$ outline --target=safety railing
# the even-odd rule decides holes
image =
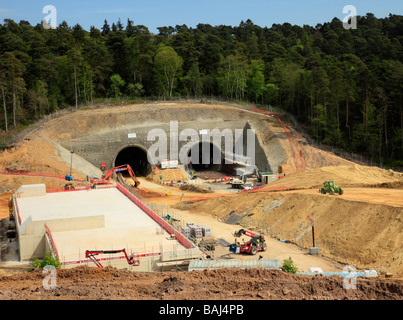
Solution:
[[[117,189],[130,199],[134,203],[151,218],[158,224],[168,233],[175,236],[179,243],[183,245],[185,248],[190,249],[195,247],[193,243],[178,231],[171,225],[165,220],[152,210],[152,209],[142,202],[132,193],[123,186],[117,183]]]

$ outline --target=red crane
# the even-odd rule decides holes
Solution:
[[[121,253],[123,252],[127,261],[129,265],[139,266],[140,265],[139,260],[134,260],[134,256],[129,257],[127,254],[126,249],[121,249],[123,250],[92,250],[94,251],[88,250],[86,252],[86,256],[87,260],[88,258],[92,260],[99,268],[103,268],[102,264],[96,259],[96,256],[100,254],[112,254]]]
[[[254,255],[259,251],[266,251],[267,247],[264,236],[259,234],[255,234],[252,232],[247,230],[241,229],[233,234],[236,237],[241,237],[242,235],[246,235],[252,238],[251,239],[251,240],[243,244],[237,243],[238,244],[236,245],[240,247],[240,253],[245,253]]]
[[[108,184],[111,177],[113,173],[118,172],[124,171],[128,171],[130,175],[134,182],[134,187],[137,189],[140,183],[136,178],[134,172],[131,167],[127,164],[128,165],[123,165],[115,167],[109,170],[107,174],[102,178],[101,179],[97,178],[95,178],[91,179],[91,183],[94,185],[99,185]]]

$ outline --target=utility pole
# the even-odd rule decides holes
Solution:
[[[315,247],[315,240],[314,225],[314,221],[313,217],[314,213],[313,212],[307,216],[307,220],[308,219],[311,221],[312,225],[312,235],[313,247]]]
[[[310,249],[309,247],[310,253],[311,254],[318,254],[320,249],[315,246],[315,238],[314,223],[314,219],[313,217],[314,213],[312,212],[306,217],[311,221],[312,225],[312,237],[313,245]]]
[[[70,176],[72,176],[72,162],[74,151],[71,151],[71,159],[70,172]]]

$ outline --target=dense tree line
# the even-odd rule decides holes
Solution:
[[[330,22],[314,26],[295,26],[287,23],[261,28],[249,20],[237,26],[199,24],[195,29],[182,25],[158,28],[159,34],[152,34],[145,25],[136,25],[130,18],[124,26],[120,20],[110,25],[106,20],[101,29],[92,26],[88,32],[79,25],[69,26],[65,21],[55,29],[44,29],[41,24],[32,27],[27,21],[15,22],[6,18],[0,28],[0,100],[4,109],[0,124],[5,131],[31,122],[58,109],[92,103],[97,98],[111,97],[166,96],[218,96],[231,100],[242,100],[273,106],[287,111],[308,128],[314,138],[328,144],[365,155],[377,161],[403,161],[403,16],[393,15],[379,20],[371,14],[357,18],[357,29],[345,30],[341,21],[336,18]]]

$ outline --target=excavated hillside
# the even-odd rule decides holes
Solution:
[[[314,213],[316,238],[321,255],[345,264],[352,264],[361,269],[375,269],[382,275],[390,272],[395,277],[403,277],[403,219],[403,174],[389,170],[358,165],[327,152],[313,148],[290,124],[285,122],[290,135],[285,132],[282,123],[269,116],[233,105],[203,104],[191,102],[179,102],[98,108],[78,111],[51,120],[46,124],[34,130],[13,148],[0,153],[0,219],[8,217],[7,198],[23,184],[45,183],[49,188],[61,188],[65,183],[63,177],[70,172],[70,154],[58,142],[123,127],[132,127],[145,122],[152,123],[171,120],[190,121],[197,119],[254,119],[252,126],[256,131],[268,158],[282,164],[283,178],[255,191],[230,194],[221,192],[199,193],[195,190],[185,191],[174,188],[173,197],[164,198],[161,186],[152,182],[152,177],[146,179],[146,191],[155,195],[155,201],[178,208],[180,203],[186,203],[185,209],[197,214],[208,215],[224,221],[231,213],[241,215],[240,225],[263,232],[267,235],[307,248],[310,244],[312,227],[307,217],[310,213]],[[205,282],[202,299],[402,299],[402,283],[395,280],[360,280],[362,291],[348,292],[340,288],[342,279],[294,276],[268,271],[249,271],[242,280],[248,284],[243,287],[233,279],[239,279],[239,270],[226,270],[197,273],[152,275],[131,275],[125,270],[98,270],[92,269],[61,270],[60,286],[57,292],[45,292],[38,283],[42,275],[36,273],[0,278],[0,299],[26,299],[31,297],[49,299],[102,299],[110,297],[121,299],[186,299],[200,281]],[[74,177],[83,178],[99,169],[75,155],[72,167]],[[317,192],[324,180],[333,180],[346,190],[342,196],[321,195]],[[250,295],[250,285],[262,288],[261,296]],[[285,292],[279,284],[287,284]],[[234,283],[234,288],[226,284]]]
[[[310,213],[314,213],[316,245],[320,247],[320,254],[344,263],[353,265],[361,269],[374,269],[381,273],[391,272],[398,276],[403,277],[403,254],[402,250],[403,236],[403,207],[378,204],[363,201],[347,200],[341,197],[332,197],[328,195],[312,194],[306,194],[290,191],[288,192],[263,192],[242,194],[209,199],[204,201],[196,202],[192,207],[192,212],[205,212],[224,220],[231,214],[236,214],[243,217],[239,224],[253,230],[257,230],[273,237],[294,243],[305,247],[312,246],[311,223],[307,218]],[[399,196],[403,196],[403,191]]]

